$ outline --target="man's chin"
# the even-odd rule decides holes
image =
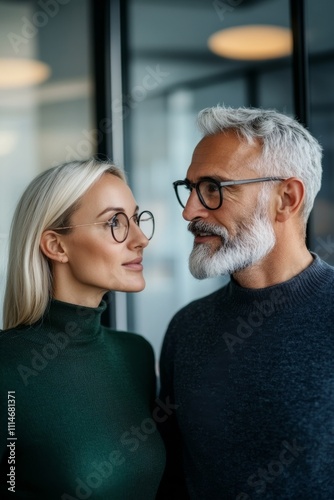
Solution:
[[[200,280],[217,277],[226,273],[220,273],[212,262],[213,259],[219,248],[213,249],[211,245],[207,244],[195,244],[189,258],[189,270],[193,277]]]
[[[211,245],[201,244],[195,244],[189,258],[189,269],[192,275],[197,279],[202,280],[208,278],[215,278],[221,276],[228,276],[242,271],[255,263],[252,260],[249,256],[243,256],[236,260],[235,252],[223,250],[219,253],[220,248],[213,250]]]

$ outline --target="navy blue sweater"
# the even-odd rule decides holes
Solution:
[[[162,427],[167,449],[167,467],[158,498],[212,500],[287,499],[334,500],[334,269],[315,256],[313,263],[299,275],[284,283],[263,289],[248,289],[241,287],[232,279],[228,285],[208,296],[190,304],[177,313],[170,323],[164,342],[161,357],[161,399],[168,395],[178,407]]]

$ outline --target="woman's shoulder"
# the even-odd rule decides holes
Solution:
[[[13,343],[12,342],[22,338],[30,329],[30,327],[24,326],[18,326],[18,327],[7,329],[0,329],[0,342],[2,346],[9,344]]]
[[[3,366],[8,364],[13,364],[15,360],[19,359],[22,354],[22,352],[26,350],[27,343],[27,331],[30,330],[26,327],[17,327],[10,329],[0,330],[0,364]]]
[[[150,378],[154,373],[154,367],[155,357],[153,348],[148,340],[143,337],[145,336],[136,333],[125,331],[118,331],[107,329],[105,339],[106,347],[115,360],[127,360],[128,365],[138,374],[144,374]]]
[[[105,332],[106,330],[107,334],[115,336],[119,341],[122,341],[128,343],[134,343],[138,345],[145,345],[150,346],[150,344],[148,340],[141,334],[133,332],[122,330],[113,330],[109,328],[105,327]]]
[[[149,341],[142,335],[137,333],[126,331],[117,330],[113,330],[109,328],[105,328],[106,335],[111,337],[119,343],[125,346],[136,348],[149,351],[154,351]]]

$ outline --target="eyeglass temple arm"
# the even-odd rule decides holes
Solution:
[[[243,180],[229,181],[219,182],[219,185],[222,187],[226,186],[237,185],[253,183],[269,181],[278,181],[285,180],[284,178],[274,177],[263,177],[265,178],[249,179]]]

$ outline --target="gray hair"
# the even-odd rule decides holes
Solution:
[[[203,136],[213,135],[230,130],[234,131],[251,145],[257,140],[262,146],[262,153],[260,161],[255,167],[263,176],[274,176],[288,178],[293,176],[302,180],[305,186],[305,196],[302,214],[305,224],[312,209],[315,198],[321,187],[322,165],[321,167],[322,148],[316,139],[296,120],[271,109],[243,108],[235,108],[219,106],[203,109],[198,116],[198,124]]]
[[[43,231],[51,228],[70,225],[70,219],[77,208],[81,198],[90,187],[105,173],[109,173],[125,181],[125,177],[122,171],[111,163],[92,159],[85,161],[75,161],[56,166],[45,171],[33,179],[24,192],[16,208],[13,219],[11,229],[6,289],[5,293],[3,311],[5,330],[23,324],[31,324],[39,320],[44,313],[53,291],[53,278],[47,257],[43,254],[40,248],[40,242]]]

